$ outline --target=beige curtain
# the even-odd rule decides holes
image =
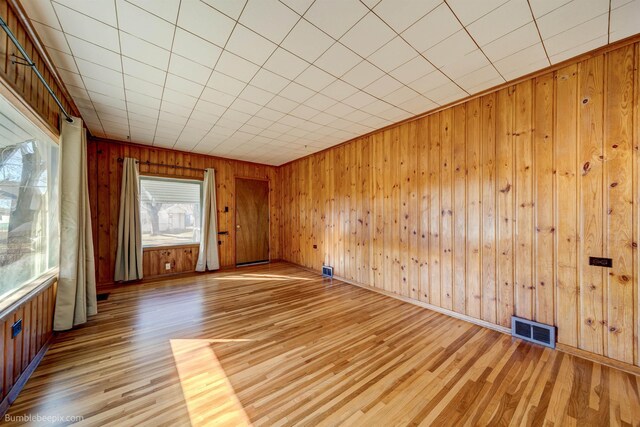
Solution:
[[[87,316],[97,314],[95,270],[88,188],[87,167],[87,152],[86,133],[81,119],[75,117],[72,123],[61,120],[60,151],[60,213],[61,217],[60,228],[60,264],[54,318],[54,330],[59,331],[71,329],[75,325],[86,323]]]
[[[220,268],[219,263],[217,225],[217,212],[216,197],[215,174],[215,169],[206,169],[205,173],[203,190],[204,194],[202,211],[201,236],[198,260],[196,267],[196,271],[216,270]]]
[[[121,281],[143,279],[142,239],[140,215],[139,178],[137,160],[132,158],[125,158],[123,162],[123,168],[118,229],[118,240],[114,280]]]

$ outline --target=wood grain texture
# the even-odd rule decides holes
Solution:
[[[332,247],[316,239],[295,241],[300,229],[292,220],[283,225],[283,237],[281,258],[317,270],[318,265],[306,261],[310,253],[334,266],[337,276],[502,326],[509,326],[513,314],[558,326],[558,343],[631,364],[639,365],[638,216],[638,49],[637,43],[584,57],[554,70],[449,108],[350,142],[316,155],[334,155],[331,174],[337,187],[330,195],[317,191],[311,180],[323,182],[330,177],[322,170],[307,170],[316,166],[312,156],[281,166],[282,186],[289,189],[288,197],[281,200],[283,218],[301,211],[301,196],[321,199],[319,217],[338,218]],[[614,269],[608,270],[587,265],[590,256],[613,257]],[[349,191],[353,181],[371,183],[360,191]],[[368,257],[370,274],[362,274],[364,252]],[[360,218],[370,216],[370,232],[359,223]],[[368,248],[361,246],[363,241],[371,242]]]
[[[236,214],[236,264],[269,260],[269,182],[263,180],[236,178],[236,204],[235,208]]]
[[[267,180],[269,184],[270,221],[269,232],[271,259],[279,259],[280,230],[278,171],[275,167],[159,148],[94,138],[88,138],[88,153],[89,196],[91,208],[94,243],[96,258],[96,275],[99,288],[112,285],[117,241],[117,233],[122,165],[116,160],[120,157],[133,157],[140,160],[140,174],[168,177],[196,179],[203,179],[203,172],[172,167],[180,165],[197,168],[214,168],[216,172],[216,191],[218,214],[218,230],[230,233],[220,236],[220,262],[222,267],[235,266],[235,177],[245,177]],[[198,255],[198,245],[144,249],[143,260],[144,274],[146,278],[194,271]],[[172,265],[169,271],[165,270],[165,263]],[[158,163],[162,166],[144,164],[146,162]],[[229,208],[228,212],[224,212],[225,207]]]
[[[82,416],[86,425],[562,425],[637,425],[640,421],[640,377],[558,351],[515,340],[503,334],[335,280],[329,280],[290,264],[277,263],[188,278],[171,279],[113,290],[108,300],[99,303],[99,313],[81,328],[59,335],[11,409],[9,415],[36,414]],[[173,315],[165,315],[170,304]]]

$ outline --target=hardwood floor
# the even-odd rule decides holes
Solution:
[[[233,270],[218,274],[172,279],[114,290],[99,306],[99,313],[84,327],[59,335],[7,415],[82,416],[84,425],[331,425],[342,424],[355,425],[640,425],[640,377],[557,351],[522,342],[511,337],[335,280],[331,281],[289,264],[278,263]]]

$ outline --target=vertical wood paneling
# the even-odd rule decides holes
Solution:
[[[634,45],[595,55],[550,72],[410,122],[391,127],[279,168],[282,210],[280,239],[282,258],[316,269],[318,258],[335,267],[335,275],[508,328],[513,313],[557,326],[559,343],[629,363],[640,364],[638,271],[640,231],[638,173],[639,96],[638,45]],[[317,220],[326,237],[317,259],[306,229],[318,230]],[[587,265],[589,256],[612,257],[614,269],[604,269]],[[299,216],[317,216],[304,223]]]

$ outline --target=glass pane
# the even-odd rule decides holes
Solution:
[[[58,264],[59,235],[58,194],[58,146],[3,98],[0,96],[0,298],[5,297],[10,293],[41,275]]]
[[[140,179],[141,218],[143,246],[165,246],[181,244],[198,243],[200,239],[201,193],[201,182],[185,180],[152,178],[144,177]]]

